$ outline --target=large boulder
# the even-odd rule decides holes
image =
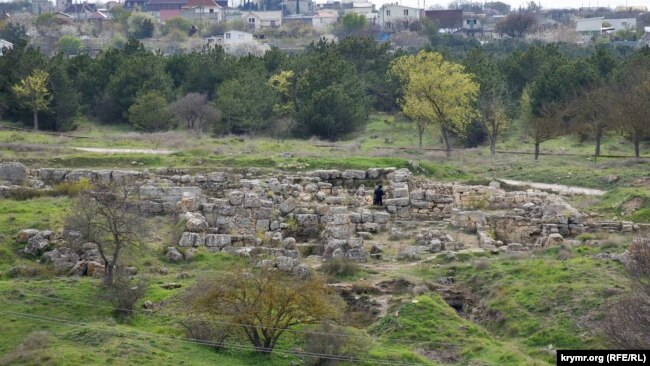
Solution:
[[[296,200],[292,198],[288,198],[288,199],[281,203],[279,206],[280,213],[284,216],[285,216],[292,212],[296,209],[297,205],[297,201]]]
[[[16,239],[17,243],[21,244],[26,243],[32,237],[38,234],[39,234],[39,230],[33,229],[22,229],[18,234]]]
[[[49,245],[49,241],[44,236],[40,234],[35,235],[28,239],[27,245],[24,249],[24,253],[35,256],[41,254]]]
[[[208,228],[208,224],[207,221],[203,215],[196,213],[190,214],[192,215],[187,215],[186,226],[187,231],[197,233],[205,232]]]
[[[14,184],[18,185],[22,184],[26,180],[27,174],[27,167],[21,163],[15,162],[10,162],[6,163],[0,163],[0,181],[5,181]]]
[[[66,272],[73,268],[80,259],[79,255],[72,250],[68,248],[57,248],[53,250],[48,252],[43,255],[43,261],[46,263],[51,263],[57,272]]]
[[[178,251],[176,247],[169,247],[167,252],[165,256],[166,256],[168,261],[173,263],[182,261],[184,258],[182,254]]]
[[[286,272],[291,272],[294,268],[300,264],[299,260],[285,256],[280,256],[276,258],[276,267],[280,270]]]

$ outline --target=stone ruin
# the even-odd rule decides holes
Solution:
[[[23,177],[12,168],[12,177],[19,176],[24,184],[41,189],[63,182],[73,182],[83,178],[93,181],[133,178],[141,180],[139,210],[148,215],[179,214],[186,226],[180,240],[168,249],[169,260],[181,260],[179,249],[204,247],[213,252],[223,251],[248,256],[262,254],[274,257],[274,261],[260,264],[282,266],[290,270],[302,271],[298,259],[310,255],[319,255],[325,258],[345,258],[358,261],[381,257],[381,246],[371,242],[373,236],[386,232],[392,240],[410,239],[413,245],[397,256],[402,259],[416,259],[418,254],[461,250],[466,248],[463,242],[450,236],[448,231],[455,230],[474,235],[479,248],[490,251],[519,251],[559,244],[582,233],[603,231],[624,233],[649,230],[648,225],[638,225],[628,222],[596,222],[579,212],[558,195],[537,191],[505,191],[496,181],[487,186],[444,183],[413,176],[408,169],[378,168],[363,170],[318,170],[298,173],[276,172],[269,173],[258,169],[249,169],[244,172],[226,171],[192,174],[181,170],[162,168],[151,171],[42,169],[27,170]],[[372,206],[371,194],[377,183],[383,184],[387,193],[383,208]],[[3,186],[1,192],[11,192],[11,186]]]

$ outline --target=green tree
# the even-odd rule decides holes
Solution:
[[[465,72],[462,65],[446,61],[439,53],[422,51],[417,54],[399,57],[392,64],[390,73],[401,81],[402,89],[402,96],[399,102],[405,115],[414,120],[424,120],[439,127],[446,146],[447,156],[451,155],[451,145],[449,139],[449,132],[463,133],[467,125],[475,115],[474,103],[480,86],[472,80],[472,75]]]
[[[81,47],[81,40],[73,36],[69,35],[64,35],[59,39],[58,44],[58,51],[68,56],[75,55],[79,54]]]
[[[253,133],[262,131],[266,126],[266,122],[272,117],[273,107],[277,97],[275,91],[269,86],[263,73],[253,72],[245,73],[233,79],[226,81],[217,88],[216,95],[216,99],[215,103],[219,111],[221,111],[221,125],[219,129],[223,132],[230,133]]]
[[[535,29],[538,25],[538,21],[534,14],[524,13],[512,12],[496,24],[496,31],[501,34],[506,34],[512,37],[522,38],[527,33]]]
[[[31,74],[12,87],[13,92],[21,99],[23,103],[31,108],[33,112],[34,129],[39,130],[38,112],[46,109],[51,99],[50,91],[47,88],[47,84],[49,75],[46,71],[39,69],[35,69]]]
[[[339,23],[335,26],[334,33],[341,38],[351,36],[360,36],[362,37],[370,35],[368,33],[369,28],[366,16],[364,14],[352,13],[348,13],[342,17]]]
[[[297,133],[303,137],[316,136],[332,140],[359,129],[367,123],[370,103],[365,84],[356,71],[354,65],[346,60],[337,52],[330,48],[309,49],[308,53],[293,59],[289,68],[293,73],[291,87],[296,110],[295,114],[298,125]],[[332,98],[342,102],[339,107],[333,105],[325,98]],[[325,109],[321,104],[325,104],[329,106]]]
[[[75,84],[74,80],[67,68],[69,59],[60,54],[50,60],[48,67],[48,71],[50,75],[48,82],[48,87],[52,94],[52,99],[50,105],[44,112],[39,121],[42,128],[58,131],[67,131],[73,129],[75,119],[78,115],[80,108],[80,96]]]
[[[27,30],[24,25],[18,23],[8,22],[4,24],[0,24],[0,39],[3,39],[13,44],[15,47],[25,43],[29,40],[29,35],[27,34]]]
[[[132,55],[127,54],[129,48],[125,48],[123,57],[119,57],[118,64],[113,75],[109,76],[109,81],[106,87],[106,102],[112,105],[113,113],[105,114],[109,122],[116,122],[110,120],[111,117],[123,120],[126,116],[126,111],[135,101],[136,96],[141,95],[150,91],[158,91],[165,99],[169,99],[172,95],[172,80],[165,70],[165,60],[162,56],[140,51]]]
[[[237,325],[235,329],[239,329],[254,347],[256,351],[265,354],[271,354],[282,334],[291,327],[303,324],[314,324],[336,315],[340,308],[341,301],[330,297],[330,292],[321,279],[315,276],[304,279],[289,276],[281,271],[262,269],[252,272],[240,269],[233,271],[225,271],[216,277],[203,280],[189,293],[189,302],[196,313],[215,316]]]
[[[133,13],[128,19],[128,32],[130,36],[139,39],[143,39],[150,38],[153,36],[155,29],[155,24],[157,21],[153,16],[143,13]]]
[[[148,91],[140,95],[136,98],[135,102],[128,110],[128,118],[129,122],[135,129],[150,132],[163,131],[169,129],[173,123],[172,115],[168,109],[168,104],[166,98],[157,91]]]

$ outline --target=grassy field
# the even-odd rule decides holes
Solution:
[[[372,340],[365,362],[354,363],[372,365],[379,359],[387,364],[527,365],[554,364],[553,348],[598,348],[607,346],[607,341],[598,330],[607,305],[629,290],[620,263],[594,258],[599,253],[623,251],[632,238],[595,237],[599,244],[554,248],[525,257],[463,254],[410,266],[397,263],[370,264],[354,275],[340,277],[335,280],[361,286],[381,280],[405,278],[412,282],[440,287],[440,278],[454,277],[452,288],[465,294],[470,312],[458,314],[437,291],[395,294],[385,317],[356,331]],[[0,129],[0,160],[19,160],[32,167],[100,168],[144,169],[170,166],[195,172],[229,168],[241,171],[253,167],[274,170],[302,171],[314,169],[364,169],[372,167],[408,168],[417,173],[440,180],[487,184],[490,180],[503,178],[575,185],[608,190],[603,198],[575,197],[571,202],[582,211],[609,217],[650,223],[650,159],[592,158],[593,145],[568,136],[542,144],[543,153],[573,155],[544,155],[534,162],[532,155],[500,153],[493,157],[485,147],[455,151],[449,159],[439,150],[419,150],[414,126],[398,118],[378,113],[362,133],[342,141],[298,140],[278,141],[264,137],[195,137],[178,131],[141,135],[122,126],[96,125],[83,120],[71,135],[89,137],[78,138]],[[22,228],[60,229],[75,199],[61,196],[0,200],[0,365],[133,365],[300,365],[309,360],[292,352],[305,346],[299,328],[283,336],[278,352],[269,357],[254,354],[242,338],[231,339],[231,347],[219,351],[181,339],[186,335],[180,323],[189,313],[182,294],[198,279],[243,263],[243,258],[201,252],[190,262],[175,264],[165,261],[162,250],[171,244],[173,225],[168,217],[150,219],[155,231],[146,250],[131,255],[127,264],[138,266],[140,276],[149,280],[147,296],[138,303],[139,312],[131,321],[121,324],[112,319],[110,304],[99,296],[103,289],[98,279],[56,276],[50,266],[22,255],[22,246],[15,243],[15,235]],[[84,153],[74,147],[167,149],[177,151],[170,155]],[[611,135],[603,141],[604,154],[632,155],[632,146]],[[531,151],[533,147],[514,131],[499,144],[499,150]],[[439,137],[430,132],[425,139],[425,148],[443,148]],[[9,269],[18,266],[34,269],[27,275],[10,275]],[[155,311],[144,311],[141,305],[146,299],[162,305]],[[162,285],[176,281],[181,288],[166,290]]]

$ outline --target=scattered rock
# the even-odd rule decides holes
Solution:
[[[21,244],[26,243],[32,237],[40,233],[39,232],[39,231],[35,229],[22,229],[18,234],[16,239],[17,243]]]
[[[383,250],[382,249],[378,244],[373,244],[370,250],[370,257],[374,259],[381,259],[382,257]]]
[[[49,241],[45,238],[39,233],[39,234],[33,236],[28,239],[27,245],[24,249],[24,253],[31,255],[36,256],[42,253],[49,245]]]
[[[208,224],[204,216],[200,214],[194,213],[188,213],[184,215],[187,217],[186,226],[187,231],[195,233],[200,233],[205,232],[208,228]]]
[[[6,163],[0,163],[0,181],[5,181],[15,185],[21,185],[25,180],[27,176],[27,167],[21,163],[15,162],[8,162]]]
[[[143,307],[146,309],[150,310],[154,308],[154,305],[152,301],[148,300],[144,302]]]
[[[181,261],[184,259],[182,254],[178,251],[176,247],[169,247],[167,252],[165,256],[169,262],[176,263]]]
[[[167,283],[160,286],[164,289],[170,290],[172,289],[176,289],[181,287],[183,286],[179,283],[174,282],[168,283]]]

